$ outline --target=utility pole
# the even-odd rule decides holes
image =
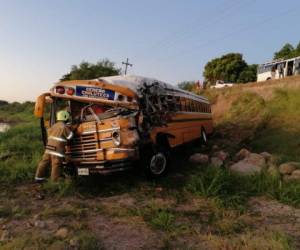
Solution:
[[[125,68],[125,76],[127,74],[127,70],[128,66],[132,67],[134,65],[129,63],[129,59],[127,58],[126,62],[122,62],[122,64],[126,65]]]

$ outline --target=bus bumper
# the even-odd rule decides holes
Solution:
[[[126,160],[117,160],[102,162],[100,162],[95,165],[89,166],[91,165],[81,165],[77,167],[77,175],[82,176],[86,176],[96,174],[102,174],[104,175],[116,172],[124,171],[130,169],[132,166],[133,161],[128,159]]]

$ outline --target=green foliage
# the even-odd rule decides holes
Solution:
[[[41,134],[38,122],[33,115],[33,103],[29,102],[21,103],[14,102],[16,103],[6,104],[6,109],[1,109],[0,114],[0,120],[13,122],[12,126],[6,133],[0,133],[0,156],[3,157],[0,162],[0,183],[5,184],[15,182],[19,182],[33,178],[34,173],[42,151]],[[13,124],[17,122],[17,126]]]
[[[5,107],[9,104],[8,102],[4,100],[0,100],[0,107],[4,108]]]
[[[85,230],[78,233],[76,239],[78,239],[79,247],[78,249],[81,250],[100,250],[105,249],[101,242],[97,240],[97,238],[91,233]]]
[[[274,53],[274,59],[287,59],[300,56],[300,41],[297,46],[294,48],[290,43],[286,43],[280,50]]]
[[[213,84],[218,80],[222,80],[234,83],[241,82],[256,81],[256,65],[248,65],[243,59],[242,54],[236,53],[230,53],[217,58],[216,58],[208,62],[205,66],[203,74],[206,80]]]
[[[167,231],[171,231],[174,227],[175,216],[170,212],[167,210],[161,210],[157,212],[152,219],[151,218],[150,224],[156,228],[163,229],[161,230]]]
[[[119,75],[120,73],[120,69],[116,68],[114,63],[108,60],[109,59],[104,59],[100,61],[99,61],[95,64],[87,62],[83,62],[78,65],[73,65],[70,72],[62,77],[61,79],[62,81],[71,80],[87,80],[107,76]]]
[[[184,90],[192,92],[195,88],[195,82],[193,81],[184,81],[178,84],[178,86],[179,88]]]
[[[245,83],[251,82],[255,82],[257,79],[257,69],[258,65],[257,64],[253,64],[251,65],[247,65],[247,66],[240,74],[238,80],[238,82]]]
[[[45,193],[49,195],[56,195],[62,197],[75,194],[77,190],[76,189],[76,184],[78,184],[74,181],[68,180],[65,181],[53,182],[50,181],[43,184],[42,188]]]
[[[30,102],[18,103],[19,102],[7,103],[3,102],[2,106],[0,103],[1,110],[0,108],[0,121],[5,122],[11,123],[24,122],[31,122],[35,119],[33,115],[34,106],[34,102]]]

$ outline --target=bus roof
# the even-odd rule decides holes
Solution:
[[[189,98],[194,99],[200,101],[208,102],[208,99],[202,96],[197,95],[187,91],[185,91],[171,84],[152,78],[145,77],[132,75],[120,75],[116,76],[102,77],[94,80],[97,80],[102,81],[114,85],[126,87],[137,93],[139,88],[145,83],[148,84],[156,83],[156,82],[168,92],[172,95],[185,96]]]
[[[284,58],[277,59],[263,63],[264,64],[260,64],[260,66],[269,65],[277,64],[280,63],[288,61],[292,61],[295,60],[300,59],[300,56],[296,57],[287,59],[282,59]]]

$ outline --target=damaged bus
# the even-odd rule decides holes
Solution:
[[[40,118],[44,144],[47,140],[46,130],[56,122],[56,112],[62,108],[68,110],[71,115],[71,126],[75,135],[66,148],[65,169],[70,173],[81,175],[90,175],[96,173],[106,174],[127,169],[133,166],[133,162],[140,161],[143,168],[148,177],[154,178],[164,175],[168,169],[170,150],[175,147],[196,140],[207,141],[207,136],[213,131],[211,109],[208,99],[180,89],[172,85],[154,79],[136,76],[113,76],[90,80],[76,80],[59,82],[52,87],[50,91],[41,95],[37,99],[35,109],[35,116]]]

